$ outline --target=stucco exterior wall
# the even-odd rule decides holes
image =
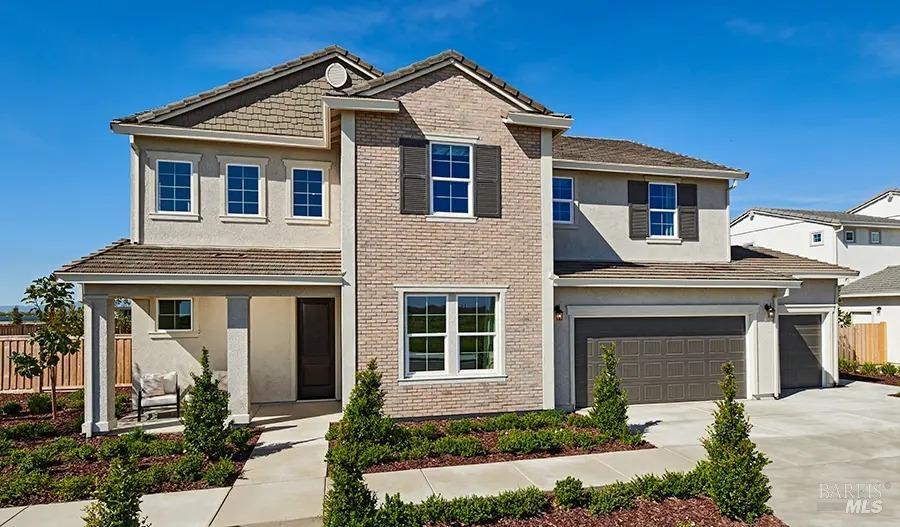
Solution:
[[[385,410],[395,417],[537,409],[542,407],[541,336],[541,272],[540,129],[504,125],[501,119],[513,106],[450,65],[382,93],[378,97],[400,99],[400,114],[356,114],[357,172],[358,313],[358,368],[374,357],[384,372]],[[507,286],[505,318],[505,378],[486,381],[400,381],[398,285],[443,286],[451,293],[454,285]],[[502,218],[481,218],[469,223],[431,221],[424,215],[400,215],[399,138],[423,138],[425,133],[477,136],[480,143],[502,146]]]
[[[857,227],[853,229],[856,233],[856,243],[848,243],[843,240],[843,232],[838,247],[838,264],[860,271],[860,278],[877,272],[888,266],[900,264],[900,229],[874,229]],[[871,230],[878,230],[881,234],[881,244],[870,244],[870,234]]]
[[[715,262],[727,261],[730,257],[730,243],[728,235],[728,182],[720,180],[653,178],[649,181],[688,182],[698,184],[699,242],[684,241],[677,245],[661,244],[646,240],[633,240],[629,238],[627,190],[628,181],[647,179],[641,175],[602,173],[585,171],[555,170],[553,175],[573,177],[575,190],[574,225],[555,225],[554,232],[555,259],[576,260],[646,261],[682,261]]]
[[[842,309],[855,314],[869,313],[865,320],[860,320],[856,315],[853,322],[885,322],[887,326],[887,361],[894,363],[900,363],[900,296],[896,297],[845,298],[841,300]]]
[[[752,244],[829,263],[835,263],[836,253],[836,240],[835,229],[830,226],[810,222],[781,218],[760,214],[754,214],[746,217],[731,227],[731,245],[738,245]],[[810,244],[811,234],[820,230],[823,234],[823,245],[814,245]]]
[[[139,151],[139,217],[138,233],[140,242],[148,244],[194,246],[219,246],[336,249],[340,248],[340,196],[339,151],[326,150],[142,137],[135,137],[135,145]],[[238,223],[223,221],[225,196],[220,175],[220,162],[216,156],[229,156],[265,158],[266,194],[265,204],[260,204],[261,211],[266,211],[267,219],[266,223]],[[171,153],[200,154],[198,191],[199,217],[198,221],[190,221],[153,218],[157,206],[156,201],[155,158],[166,158]],[[286,219],[290,214],[289,204],[289,181],[284,160],[295,160],[331,163],[327,219],[325,223],[290,224]]]
[[[881,217],[890,218],[895,218],[900,217],[900,195],[889,195],[881,198],[856,211],[857,214]]]

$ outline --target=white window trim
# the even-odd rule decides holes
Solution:
[[[404,324],[402,329],[403,333],[404,347],[404,359],[403,364],[404,378],[423,377],[443,377],[449,374],[450,369],[449,358],[449,354],[451,327],[450,319],[451,315],[451,304],[450,295],[446,294],[426,293],[411,293],[403,296],[403,314]],[[443,297],[445,301],[445,329],[443,333],[418,333],[410,335],[407,330],[406,324],[407,318],[407,298],[411,296]],[[444,341],[444,369],[440,371],[411,372],[409,368],[409,339],[414,338],[427,337],[443,337]]]
[[[147,151],[147,160],[145,167],[147,178],[152,184],[149,185],[149,195],[147,201],[147,206],[150,211],[148,217],[153,220],[186,221],[200,221],[199,206],[199,166],[202,158],[201,154],[178,152]],[[191,210],[187,212],[159,211],[159,190],[158,165],[160,161],[191,163]]]
[[[331,174],[332,162],[319,161],[284,159],[285,169],[286,192],[285,207],[285,220],[287,224],[326,225],[330,224],[330,198]],[[294,169],[307,170],[320,170],[323,174],[322,197],[322,217],[297,216],[293,216],[293,173]]]
[[[267,223],[268,210],[267,203],[267,181],[266,170],[269,158],[255,157],[231,156],[216,156],[220,166],[221,207],[220,220],[225,223]],[[228,212],[228,180],[227,176],[228,166],[257,167],[259,172],[258,197],[258,214],[233,214]]]
[[[856,243],[856,231],[854,230],[846,230],[844,234],[844,239],[846,243]],[[851,235],[852,239],[847,237],[849,236],[847,235]]]
[[[575,191],[575,181],[573,177],[569,176],[553,176],[552,179],[566,179],[571,181],[572,196],[571,199],[560,199],[554,198],[552,199],[553,203],[567,203],[569,206],[569,221],[558,221],[554,219],[553,223],[557,225],[574,225]],[[551,210],[551,216],[552,214],[552,208]]]
[[[399,286],[395,288],[398,294],[398,383],[421,382],[472,382],[505,380],[505,332],[506,286]],[[410,374],[408,364],[406,321],[406,296],[427,296],[447,296],[447,319],[445,349],[445,372],[422,372]],[[458,296],[497,296],[495,319],[495,347],[494,368],[490,370],[460,370],[458,320],[458,304],[457,300]]]
[[[813,231],[810,234],[809,242],[810,240],[810,246],[820,246],[824,245],[824,231]],[[817,234],[820,238],[818,242],[815,241],[815,237]]]
[[[199,330],[196,318],[196,303],[197,299],[193,297],[158,297],[152,301],[153,311],[154,330],[150,334],[150,338],[177,338],[194,337],[199,335]],[[190,301],[191,313],[190,311],[191,329],[160,329],[159,324],[159,315],[160,311],[159,307],[160,301],[171,301],[169,300],[180,301]]]
[[[474,218],[474,188],[475,184],[474,179],[474,144],[465,142],[439,141],[430,141],[428,144],[427,153],[428,173],[429,215],[435,217],[464,218]],[[432,147],[435,145],[450,146],[461,146],[469,148],[469,175],[468,180],[461,180],[460,178],[444,177],[436,177],[432,175]],[[468,181],[468,212],[464,213],[442,212],[436,212],[434,209],[434,200],[433,181],[463,182]]]
[[[869,243],[873,245],[880,245],[882,242],[882,236],[880,230],[873,230],[869,232]],[[877,242],[875,239],[877,236]]]
[[[679,240],[680,236],[678,220],[678,192],[676,183],[660,181],[649,181],[647,189],[648,195],[648,240]],[[662,185],[674,187],[675,191],[675,209],[650,208],[650,187],[654,185]],[[673,235],[652,235],[652,212],[673,212]]]

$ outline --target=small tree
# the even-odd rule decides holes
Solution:
[[[752,427],[741,403],[736,401],[736,384],[734,376],[734,366],[730,361],[722,366],[723,376],[720,385],[724,399],[716,402],[717,409],[714,415],[714,423],[707,429],[709,436],[702,441],[709,458],[701,466],[707,480],[707,491],[725,516],[752,524],[758,517],[771,511],[766,504],[772,494],[768,478],[762,471],[769,461],[757,448],[748,436]]]
[[[77,353],[80,348],[80,337],[83,332],[82,310],[75,307],[72,295],[73,285],[55,280],[55,276],[51,275],[34,280],[28,288],[22,301],[31,305],[39,323],[30,338],[31,342],[38,346],[37,355],[32,355],[20,352],[14,352],[10,354],[17,375],[29,378],[40,378],[46,370],[50,379],[52,416],[56,418],[57,408],[56,386],[57,382],[57,365],[63,356]],[[39,390],[43,389],[39,380]]]
[[[392,420],[384,415],[384,393],[381,388],[382,375],[377,369],[377,361],[373,358],[368,364],[366,369],[356,373],[356,384],[351,392],[349,400],[344,412],[340,427],[340,441],[355,443],[382,443],[390,440],[394,432],[394,424]]]
[[[360,470],[351,464],[334,464],[331,471],[332,485],[325,497],[323,505],[323,527],[375,527],[373,523],[377,508],[376,496],[366,487]]]
[[[95,491],[93,496],[96,501],[86,507],[83,519],[86,527],[149,527],[146,517],[140,517],[141,491],[142,485],[135,461],[133,459],[115,458],[111,463],[106,476]]]
[[[615,344],[602,345],[601,351],[604,363],[604,368],[595,380],[593,392],[593,405],[589,412],[589,416],[602,431],[613,437],[624,438],[629,435],[627,419],[627,409],[628,403],[626,391],[621,387],[617,372],[618,360],[615,354]]]
[[[184,444],[189,451],[203,454],[212,460],[221,457],[225,451],[226,442],[228,434],[226,424],[229,414],[227,392],[219,389],[218,382],[213,376],[209,363],[209,354],[207,348],[203,347],[200,361],[201,367],[201,375],[192,374],[193,386],[191,397],[186,406],[182,415],[182,419],[184,426]]]
[[[21,325],[24,320],[24,315],[20,310],[18,306],[14,306],[11,311],[7,315],[9,316],[11,324],[16,325]]]

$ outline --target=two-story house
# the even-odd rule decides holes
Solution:
[[[357,370],[374,358],[383,372],[387,411],[398,417],[499,412],[585,405],[597,367],[599,345],[616,342],[626,386],[634,402],[713,399],[722,362],[735,361],[746,397],[777,395],[784,386],[829,386],[836,381],[836,280],[856,273],[845,268],[772,251],[729,247],[728,200],[732,181],[747,179],[747,172],[631,142],[565,136],[573,118],[551,110],[457,52],[448,51],[386,74],[341,48],[330,47],[186,99],[113,121],[111,129],[131,139],[131,236],[59,269],[58,278],[81,284],[85,309],[86,433],[106,432],[116,426],[113,410],[113,298],[133,299],[133,365],[134,373],[195,372],[201,348],[209,348],[214,369],[225,371],[234,421],[248,422],[256,402],[346,400]]]

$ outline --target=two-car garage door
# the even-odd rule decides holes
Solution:
[[[660,317],[638,318],[575,318],[575,384],[576,406],[582,407],[590,404],[594,379],[603,367],[601,347],[606,344],[615,344],[619,362],[619,374],[631,403],[645,403],[706,400],[718,398],[721,394],[718,383],[721,378],[721,365],[728,361],[734,362],[739,395],[744,393],[746,339],[745,318],[739,317]]]

